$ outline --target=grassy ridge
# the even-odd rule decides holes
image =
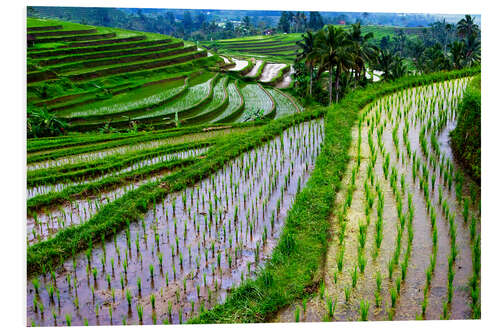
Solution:
[[[289,213],[278,244],[273,253],[271,259],[255,280],[248,280],[229,295],[225,303],[217,306],[188,322],[192,323],[211,323],[264,322],[280,309],[297,299],[307,296],[317,288],[320,280],[320,272],[327,249],[328,232],[330,225],[329,219],[332,212],[335,196],[341,185],[341,181],[349,159],[348,153],[351,142],[351,130],[357,119],[359,110],[376,99],[399,90],[440,81],[471,75],[479,72],[479,67],[460,71],[442,72],[416,77],[406,77],[394,82],[373,84],[362,90],[355,91],[347,96],[338,104],[334,105],[327,110],[324,141],[321,152],[316,161],[315,168],[304,189],[298,194],[294,204]]]
[[[463,99],[459,107],[457,125],[455,129],[450,133],[451,139],[451,144],[454,154],[464,167],[467,173],[480,185],[481,179],[481,91],[481,77],[478,76],[473,79],[465,92]]]

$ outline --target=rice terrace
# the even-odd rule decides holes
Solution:
[[[26,232],[27,256],[27,326],[140,325],[221,323],[481,319],[481,32],[479,15],[430,15],[361,13],[89,8],[69,7],[27,7],[27,209]]]

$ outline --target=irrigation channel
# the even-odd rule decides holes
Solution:
[[[254,277],[277,243],[289,209],[312,171],[323,140],[323,119],[306,122],[288,128],[280,136],[226,164],[223,169],[186,190],[167,196],[165,200],[156,204],[141,220],[130,223],[125,230],[80,254],[76,254],[56,270],[31,278],[27,285],[28,323],[39,326],[66,325],[96,325],[123,324],[180,323],[224,300],[229,292],[243,280]]]
[[[273,321],[318,321],[448,319],[480,318],[480,188],[462,172],[454,160],[448,143],[449,133],[456,121],[458,104],[470,78],[464,78],[401,91],[378,100],[362,110],[358,125],[352,130],[353,146],[350,151],[351,158],[342,187],[336,199],[336,210],[331,218],[332,238],[326,257],[323,279],[316,294],[280,311]]]

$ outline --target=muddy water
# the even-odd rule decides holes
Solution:
[[[54,273],[55,281],[50,274],[37,277],[41,285],[37,297],[32,281],[27,285],[28,322],[43,326],[64,325],[66,316],[71,316],[72,325],[82,325],[86,320],[92,325],[138,323],[168,322],[178,323],[224,300],[233,286],[237,286],[242,279],[251,278],[272,252],[299,187],[303,187],[313,168],[323,137],[323,120],[316,120],[292,127],[266,145],[245,154],[228,164],[219,172],[182,192],[170,195],[147,213],[143,221],[132,221],[129,228],[116,234],[116,239],[95,246],[90,256],[90,273],[86,273],[88,261],[84,253],[77,255],[74,261],[69,260]],[[60,291],[60,305],[55,293],[52,301],[48,291],[53,284]],[[43,304],[44,314],[35,310],[35,303]],[[130,291],[131,307],[127,303],[126,291]],[[155,296],[155,310],[152,309],[151,294]],[[144,314],[141,322],[138,316],[142,305]],[[123,290],[120,280],[123,275]],[[54,321],[52,309],[57,317]],[[67,276],[71,279],[68,287]],[[109,285],[106,277],[109,273]]]
[[[104,191],[93,197],[75,200],[67,204],[62,205],[56,208],[52,208],[39,213],[35,216],[27,218],[27,242],[31,245],[46,239],[50,238],[60,230],[67,227],[84,223],[99,211],[101,207],[119,198],[129,192],[148,182],[153,182],[169,174],[171,171],[166,171],[155,174],[154,176],[149,175],[139,180],[131,182],[124,186],[121,186],[110,191]]]
[[[346,225],[343,270],[339,271],[337,264],[340,250],[340,231],[339,212],[332,217],[332,233],[334,238],[328,251],[324,274],[325,290],[323,299],[317,295],[308,300],[305,313],[301,301],[283,310],[276,316],[275,321],[294,321],[298,306],[300,321],[341,320],[359,320],[361,300],[370,302],[367,320],[411,320],[422,315],[421,304],[424,299],[424,290],[426,282],[426,270],[430,264],[430,258],[433,251],[432,226],[424,193],[419,184],[419,177],[424,177],[422,166],[418,169],[416,181],[412,181],[412,156],[406,152],[403,133],[404,119],[409,119],[408,139],[411,153],[430,170],[427,181],[430,189],[430,201],[436,212],[437,248],[436,264],[427,298],[428,303],[424,319],[440,319],[443,315],[443,302],[447,301],[448,285],[448,257],[451,247],[449,223],[439,202],[438,187],[444,187],[443,198],[447,201],[450,212],[456,214],[455,223],[457,232],[456,241],[458,256],[453,265],[454,276],[452,301],[447,310],[451,319],[470,319],[470,293],[466,284],[472,273],[472,262],[469,231],[462,215],[463,203],[457,201],[454,184],[448,189],[438,167],[434,172],[430,158],[425,157],[419,142],[420,129],[432,119],[446,114],[446,124],[438,136],[441,156],[431,150],[430,156],[449,161],[456,171],[459,167],[454,163],[448,140],[450,130],[454,128],[457,105],[469,80],[455,80],[446,83],[413,89],[381,99],[369,108],[361,133],[361,157],[359,171],[354,179],[356,189],[353,194],[353,201],[346,217]],[[370,134],[378,153],[375,169],[374,183],[384,190],[383,238],[381,248],[377,255],[369,255],[364,274],[359,274],[358,247],[359,221],[366,221],[365,213],[366,201],[365,179],[370,179],[367,172],[370,159],[370,150],[367,142]],[[405,225],[403,229],[399,265],[395,265],[392,280],[389,276],[388,263],[394,256],[399,223],[395,193],[402,197],[402,210],[406,217]],[[342,189],[337,197],[336,207],[343,207],[351,181],[352,169],[356,167],[357,147],[351,147],[352,159],[348,168]],[[402,277],[402,262],[407,248],[410,254],[406,278],[401,283],[400,292],[393,309],[390,294],[391,289],[397,290],[397,280]],[[383,169],[384,151],[389,155],[389,174],[393,166],[397,174],[396,193],[389,182],[385,179]],[[374,242],[376,214],[372,212],[367,234],[367,249],[374,253]],[[415,212],[411,225],[413,229],[413,240],[410,247],[408,233],[410,221],[408,213],[408,193],[412,194],[411,202]],[[381,272],[380,306],[376,306],[376,272]],[[329,316],[327,306],[329,298],[336,304],[334,317]],[[359,276],[354,289],[352,282],[352,273],[356,268]],[[468,195],[470,180],[465,176],[464,195]],[[398,123],[397,135],[399,142],[395,145],[392,133]],[[357,127],[353,131],[353,143],[357,143],[358,131]],[[384,129],[378,145],[377,127]],[[372,135],[369,130],[371,122],[377,124]],[[350,291],[349,302],[344,292],[347,287]],[[368,180],[368,189],[376,193],[375,189]],[[479,211],[472,209],[472,214],[479,218]],[[430,187],[435,173],[435,189]],[[401,186],[401,176],[404,175],[405,183]],[[430,131],[426,136],[430,143]],[[375,116],[379,110],[380,119]]]
[[[239,71],[241,70],[248,65],[248,61],[246,60],[240,60],[235,58],[231,58],[231,61],[235,63],[235,66],[230,68],[229,67],[229,71]]]
[[[209,149],[206,147],[202,148],[184,151],[168,154],[142,160],[120,170],[107,173],[97,177],[86,177],[85,180],[74,182],[52,184],[35,186],[27,189],[27,198],[29,199],[37,195],[46,194],[50,192],[56,192],[61,191],[68,187],[95,182],[111,176],[116,176],[131,171],[140,169],[144,167],[175,160],[178,159],[182,159],[199,156],[205,153]]]
[[[256,60],[255,64],[249,73],[244,76],[250,77],[254,77],[257,73],[262,65],[263,61],[264,60]]]
[[[223,60],[225,64],[227,64],[231,63],[229,59],[227,57],[221,56],[220,56]]]
[[[292,65],[289,71],[284,75],[284,76],[282,81],[276,84],[276,87],[281,89],[288,88],[290,85],[292,81],[292,76],[295,72],[295,71]]]
[[[286,66],[286,64],[282,64],[268,63],[264,68],[261,76],[260,79],[261,82],[267,82],[271,81],[274,77],[278,75],[278,73],[282,68]]]

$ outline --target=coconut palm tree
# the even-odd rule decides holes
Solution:
[[[395,79],[399,78],[408,74],[408,68],[406,64],[404,63],[403,58],[400,57],[396,55],[393,60],[391,69],[390,70],[391,75],[391,79]]]
[[[353,52],[355,68],[355,80],[354,85],[360,78],[365,76],[365,65],[375,59],[378,53],[377,47],[369,42],[374,36],[372,32],[362,35],[361,30],[361,26],[359,22],[355,24],[352,24],[352,30],[348,34],[350,41],[351,39]]]
[[[306,33],[302,35],[302,40],[295,43],[300,47],[297,53],[296,62],[300,62],[300,61],[304,60],[309,72],[309,85],[308,94],[312,95],[313,78],[313,74],[314,66],[318,60],[318,56],[315,48],[314,47],[315,34],[311,31],[307,31]]]
[[[451,55],[451,62],[454,69],[461,69],[463,66],[465,55],[465,43],[462,41],[455,41],[449,45],[449,47]]]
[[[391,78],[391,70],[393,65],[394,59],[394,58],[393,54],[389,51],[385,50],[381,50],[377,58],[377,60],[374,64],[374,68],[384,73],[383,74],[382,76],[383,80],[390,80]]]
[[[479,39],[476,34],[470,34],[464,41],[464,61],[466,66],[472,66],[477,63],[480,62],[481,58],[481,45]]]
[[[476,35],[479,33],[479,29],[478,24],[474,23],[474,19],[470,15],[466,15],[465,18],[461,19],[457,24],[457,35],[463,38],[467,36],[474,35],[472,34]]]
[[[352,48],[352,44],[347,34],[342,28],[329,25],[317,33],[317,37],[315,40],[315,47],[317,50],[320,60],[320,72],[328,69],[329,77],[329,104],[331,104],[333,99],[332,91],[333,83],[333,72],[335,68],[335,88],[336,94],[335,101],[338,102],[339,98],[339,82],[341,74],[354,67],[354,64]]]

